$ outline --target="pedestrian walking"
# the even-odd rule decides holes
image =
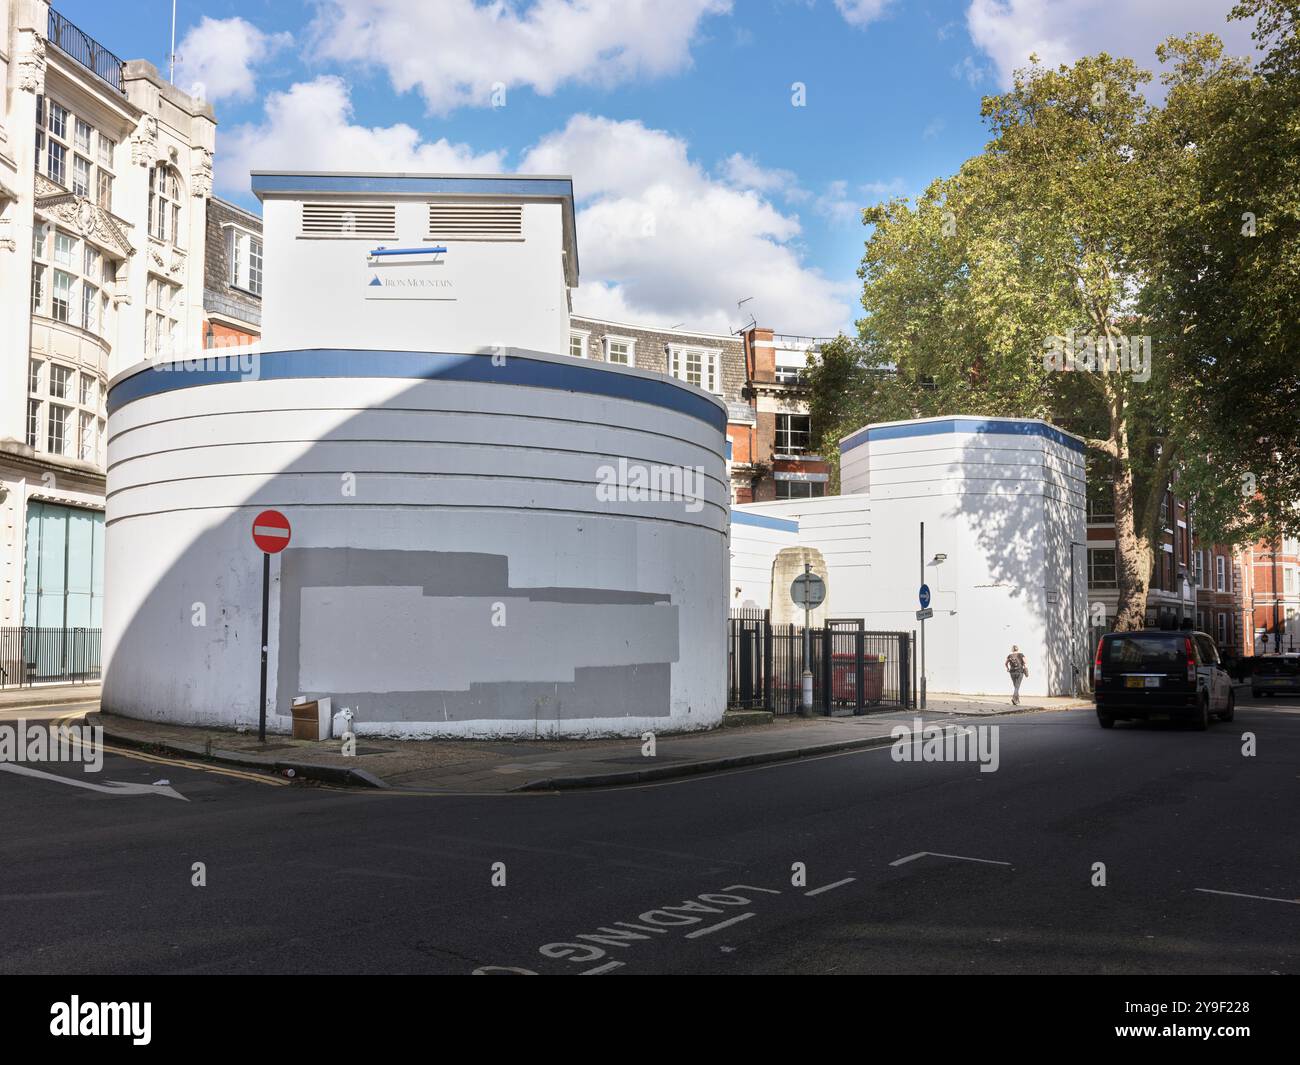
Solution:
[[[1006,670],[1010,676],[1013,686],[1012,705],[1019,705],[1019,691],[1022,680],[1029,675],[1025,655],[1019,651],[1018,645],[1013,645],[1011,650],[1006,659],[1004,665]]]

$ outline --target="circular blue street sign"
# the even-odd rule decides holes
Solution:
[[[928,608],[931,600],[931,594],[928,584],[921,584],[919,591],[919,602],[922,609]]]

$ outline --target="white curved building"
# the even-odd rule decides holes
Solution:
[[[104,706],[114,713],[185,723],[254,726],[258,717],[262,555],[250,538],[253,516],[272,507],[292,522],[291,544],[271,562],[267,728],[288,732],[292,698],[326,696],[354,711],[359,735],[535,736],[621,734],[711,727],[724,709],[728,488],[725,464],[725,406],[697,388],[656,374],[560,356],[568,331],[567,287],[577,282],[569,179],[255,175],[254,186],[266,203],[265,343],[278,349],[229,359],[136,366],[110,384]]]

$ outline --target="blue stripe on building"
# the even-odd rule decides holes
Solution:
[[[995,434],[1042,437],[1082,454],[1087,450],[1083,442],[1053,426],[1041,422],[965,417],[957,417],[939,420],[867,427],[840,442],[841,455],[870,441],[875,441],[957,433]]]
[[[731,513],[731,519],[733,524],[750,526],[795,533],[799,532],[799,524],[797,520],[767,516],[733,509]]]
[[[697,418],[718,431],[725,432],[726,412],[718,403],[669,379],[653,379],[596,367],[534,359],[507,351],[504,362],[493,362],[493,355],[339,349],[310,349],[257,354],[257,376],[241,371],[238,355],[211,357],[145,368],[116,382],[110,389],[106,405],[110,415],[135,400],[185,388],[250,381],[331,378],[398,378],[416,380],[437,380],[556,389],[648,404]]]

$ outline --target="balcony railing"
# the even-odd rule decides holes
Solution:
[[[51,7],[49,11],[48,34],[49,41],[74,60],[89,69],[119,92],[124,93],[123,61],[86,34]]]

